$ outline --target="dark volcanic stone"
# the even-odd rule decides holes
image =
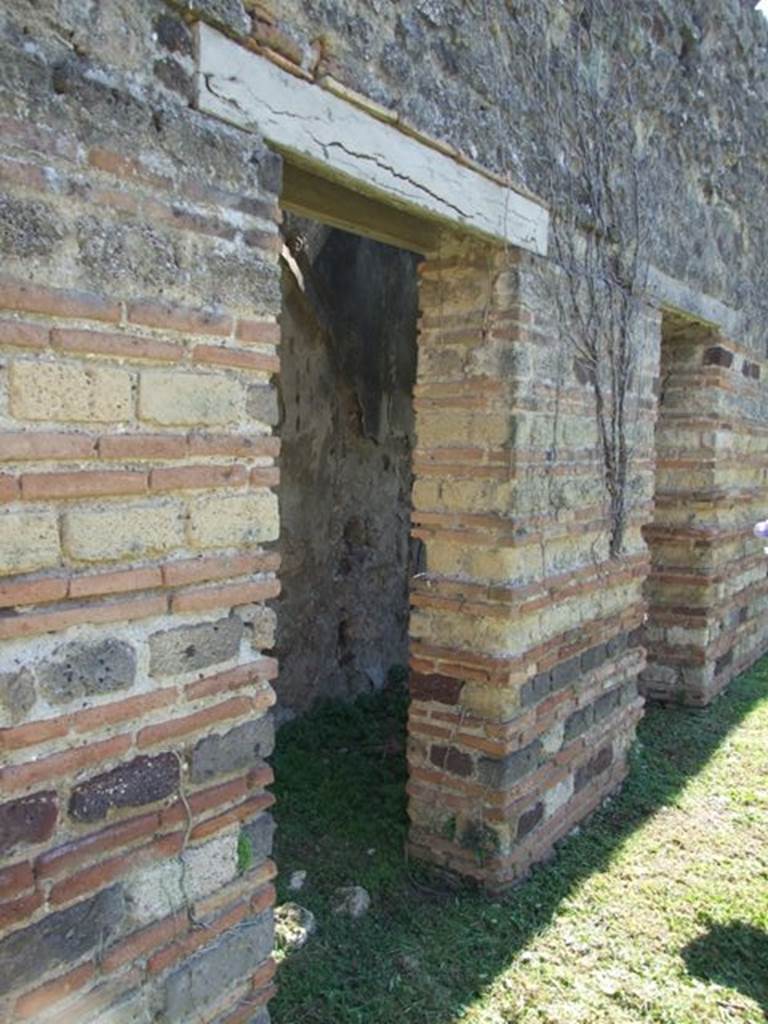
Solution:
[[[136,673],[136,654],[132,647],[125,642],[110,638],[97,643],[78,642],[67,644],[56,650],[52,659],[42,663],[37,671],[41,689],[50,702],[54,704],[67,703],[80,697],[104,694],[129,687],[133,683]]]
[[[575,775],[574,784],[574,788],[577,793],[596,777],[608,769],[613,761],[613,748],[610,743],[602,748],[598,752],[588,763],[579,767]]]
[[[411,673],[409,687],[412,700],[434,701],[454,706],[458,701],[463,684],[461,680],[439,674],[431,674],[427,675],[416,673]]]
[[[524,812],[518,820],[517,833],[517,839],[519,840],[532,831],[535,826],[542,820],[544,811],[544,804],[540,801]]]
[[[58,815],[58,805],[56,791],[42,791],[0,805],[0,855],[6,854],[18,845],[39,843],[49,838],[53,831]]]
[[[199,741],[192,752],[190,781],[198,783],[219,775],[231,773],[252,767],[259,758],[266,758],[271,754],[274,746],[274,723],[271,715],[267,715],[262,718],[236,727],[223,735],[212,735]]]
[[[705,351],[703,361],[705,365],[715,365],[727,368],[732,365],[734,357],[732,352],[721,346],[713,346]]]
[[[572,713],[566,721],[564,732],[564,742],[568,742],[589,729],[593,722],[594,718],[594,709],[593,705],[589,705]]]
[[[472,758],[467,754],[453,747],[433,746],[430,753],[430,759],[432,763],[441,769],[462,777],[467,777],[472,774],[473,766]]]
[[[179,764],[175,755],[169,752],[153,757],[141,756],[108,772],[96,776],[78,785],[72,792],[69,803],[69,815],[76,820],[92,822],[103,819],[111,808],[141,806],[165,798],[178,789],[179,779]]]
[[[497,789],[503,789],[512,785],[536,767],[541,749],[541,740],[535,740],[531,744],[500,759],[484,757],[477,763],[481,780],[487,786]]]
[[[154,25],[157,36],[158,42],[164,49],[187,56],[191,56],[193,51],[192,34],[189,28],[182,19],[169,14],[160,14]]]
[[[0,995],[29,985],[52,968],[70,963],[97,948],[117,932],[125,912],[124,896],[120,887],[115,885],[86,900],[48,916],[28,927],[15,931],[0,942]]]
[[[188,959],[168,977],[165,983],[165,1012],[162,1019],[172,1024],[191,1021],[200,1013],[200,1008],[212,1002],[236,982],[247,975],[271,953],[273,942],[273,918],[270,910],[257,917],[244,922],[228,932],[217,942]]]
[[[182,627],[154,634],[149,640],[150,656],[150,674],[158,678],[196,670],[230,659],[237,654],[243,631],[242,621],[236,615],[208,623]]]

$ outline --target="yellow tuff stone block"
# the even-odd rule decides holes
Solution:
[[[122,369],[32,362],[17,362],[10,367],[10,407],[12,415],[20,419],[53,421],[116,422],[131,419],[133,414],[132,374]]]
[[[211,426],[237,423],[244,414],[245,391],[240,382],[223,375],[212,373],[190,373],[159,371],[144,371],[141,376],[139,390],[139,416],[142,420],[163,425]]]
[[[0,576],[5,574],[27,572],[57,565],[60,559],[60,551],[57,518],[53,511],[29,512],[0,515]]]
[[[191,544],[200,548],[236,547],[258,544],[276,539],[279,535],[278,499],[272,492],[264,490],[250,494],[220,495],[203,497],[192,501],[189,520],[189,536]]]
[[[65,512],[63,523],[63,540],[65,552],[73,559],[91,562],[139,558],[162,553],[184,545],[183,505],[176,503],[158,505],[144,503],[125,505],[116,504],[99,508],[76,508]]]

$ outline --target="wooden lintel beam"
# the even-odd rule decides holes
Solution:
[[[318,176],[287,161],[284,166],[281,204],[284,209],[338,228],[425,255],[436,250],[439,244],[440,227],[424,218],[417,218],[350,188]]]

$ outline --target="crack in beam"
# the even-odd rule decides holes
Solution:
[[[200,22],[198,26],[198,106],[203,111],[246,130],[257,132],[293,165],[411,215],[501,243],[546,255],[549,218],[544,205],[436,150],[317,85],[294,77]]]

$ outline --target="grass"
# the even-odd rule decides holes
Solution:
[[[707,711],[650,708],[640,727],[630,776],[622,792],[559,846],[557,856],[519,887],[496,900],[474,891],[441,889],[402,854],[406,829],[402,743],[406,697],[395,688],[350,706],[326,705],[281,730],[276,757],[277,821],[276,858],[281,870],[279,899],[297,899],[315,913],[320,928],[305,948],[284,958],[278,976],[280,991],[272,1005],[273,1024],[620,1024],[721,1024],[768,1021],[768,658],[738,680]],[[330,913],[334,887],[353,883],[365,886],[373,897],[370,913],[356,922]],[[290,872],[301,867],[309,876],[299,896],[285,891]]]

